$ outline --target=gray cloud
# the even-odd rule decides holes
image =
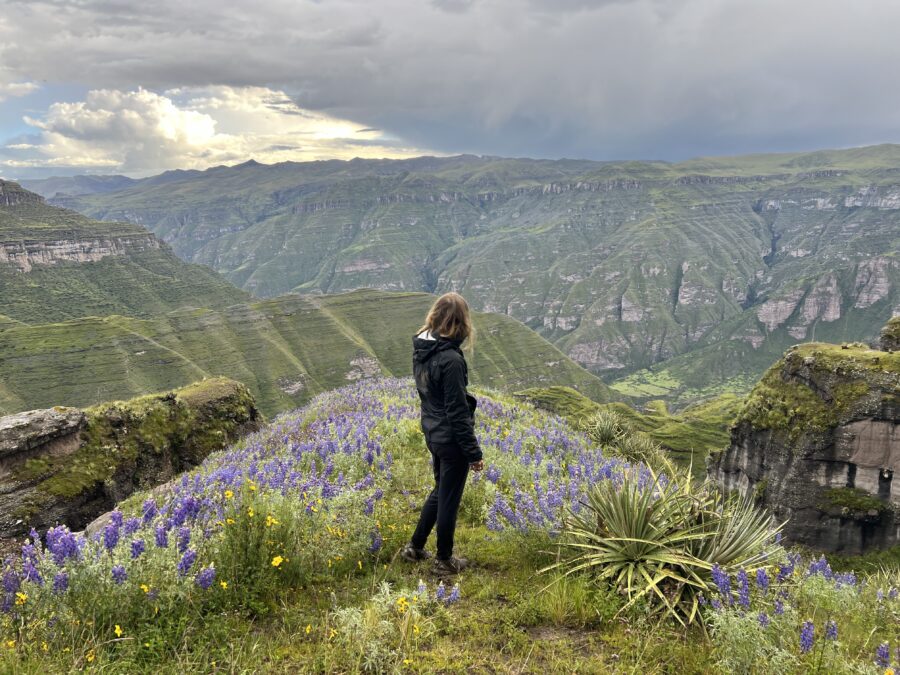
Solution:
[[[838,146],[900,140],[900,45],[894,34],[900,22],[900,4],[887,0],[754,0],[434,0],[430,4],[412,0],[331,0],[319,3],[282,0],[253,5],[219,0],[162,0],[152,4],[111,0],[7,0],[0,21],[0,59],[11,82],[51,81],[124,90],[222,85],[271,87],[289,93],[304,110],[320,110],[403,139],[410,146],[442,151],[524,156],[675,159],[689,156]]]

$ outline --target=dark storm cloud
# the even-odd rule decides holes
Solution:
[[[116,0],[7,0],[0,21],[0,59],[9,81],[50,81],[126,90],[142,86],[155,90],[216,84],[267,86],[290,93],[303,109],[320,110],[399,137],[410,145],[442,151],[527,156],[678,158],[697,155],[840,146],[900,139],[900,43],[894,33],[900,22],[900,4],[889,0],[664,0],[386,0],[272,1],[252,4],[217,0],[161,0],[153,4]]]

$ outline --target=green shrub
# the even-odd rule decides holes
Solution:
[[[610,409],[601,409],[588,416],[583,425],[583,429],[589,438],[595,443],[601,446],[607,446],[615,444],[622,439],[629,429],[621,415]]]
[[[756,510],[750,500],[733,497],[725,499],[711,483],[695,484],[689,475],[674,471],[669,478],[644,469],[634,469],[625,473],[621,481],[600,481],[592,489],[581,509],[569,515],[560,545],[569,557],[544,569],[564,568],[568,574],[587,570],[623,591],[628,599],[623,610],[644,599],[651,603],[651,608],[684,623],[692,623],[698,616],[700,594],[709,590],[711,568],[715,564],[727,568],[740,566],[749,569],[762,566],[774,557],[778,549],[771,543],[775,532],[770,517]]]

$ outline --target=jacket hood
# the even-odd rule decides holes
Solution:
[[[421,338],[417,336],[413,336],[413,358],[415,362],[422,363],[426,362],[439,352],[448,349],[453,349],[460,350],[461,341],[437,336],[431,340]]]

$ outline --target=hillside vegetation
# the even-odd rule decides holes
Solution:
[[[220,308],[248,300],[250,295],[237,289],[208,267],[183,262],[164,244],[143,228],[129,223],[92,220],[72,211],[48,205],[41,197],[7,181],[0,181],[0,314],[27,323],[45,323],[86,316],[122,315],[148,317],[185,306]]]
[[[685,402],[730,390],[745,390],[789,344],[808,339],[833,341],[872,338],[898,305],[900,189],[900,147],[890,145],[839,151],[701,159],[681,163],[554,161],[465,156],[394,161],[363,160],[262,165],[254,162],[202,171],[175,171],[134,182],[119,190],[60,198],[57,202],[98,218],[133,221],[152,229],[186,259],[211,265],[240,287],[263,297],[293,291],[339,292],[356,288],[438,292],[453,289],[464,293],[477,309],[508,314],[535,329],[582,365],[612,381],[622,393]]]
[[[86,318],[60,323],[0,327],[0,365],[5,376],[0,383],[0,413],[56,405],[86,406],[109,399],[121,399],[181,386],[208,376],[224,375],[248,385],[266,416],[295,407],[320,392],[375,375],[406,375],[411,373],[411,341],[435,297],[426,294],[360,291],[336,296],[290,296],[218,310],[184,309],[148,320],[124,317]],[[475,323],[478,332],[470,370],[473,382],[509,390],[560,383],[569,384],[596,401],[609,401],[608,387],[535,333],[512,318],[476,312]]]
[[[486,471],[470,480],[462,505],[457,549],[475,561],[472,569],[443,584],[429,575],[427,565],[408,565],[395,554],[407,538],[432,477],[418,423],[417,394],[408,379],[359,383],[323,395],[208,461],[160,493],[135,496],[111,515],[102,531],[88,540],[61,527],[33,537],[21,550],[20,561],[4,564],[0,614],[0,669],[36,672],[94,669],[110,672],[478,672],[881,673],[897,661],[893,651],[900,612],[897,574],[835,574],[825,559],[805,560],[775,544],[765,518],[751,517],[766,539],[749,547],[741,530],[723,533],[700,524],[685,533],[671,519],[695,512],[704,520],[735,516],[734,507],[716,501],[711,507],[676,474],[663,477],[612,454],[555,416],[482,390],[476,429],[485,451]],[[658,596],[649,591],[648,579],[609,575],[595,566],[565,576],[546,566],[571,560],[572,522],[615,526],[603,516],[592,518],[599,497],[637,499],[645,508],[620,512],[620,526],[649,526],[640,547],[626,541],[624,560],[645,571],[648,560],[660,571]],[[684,627],[665,612],[667,597],[684,586],[665,575],[675,538],[699,554],[695,590],[703,589],[694,619]],[[587,518],[571,520],[581,504]],[[623,545],[607,535],[598,544]],[[694,564],[682,553],[675,564]],[[650,592],[634,598],[636,588]]]

